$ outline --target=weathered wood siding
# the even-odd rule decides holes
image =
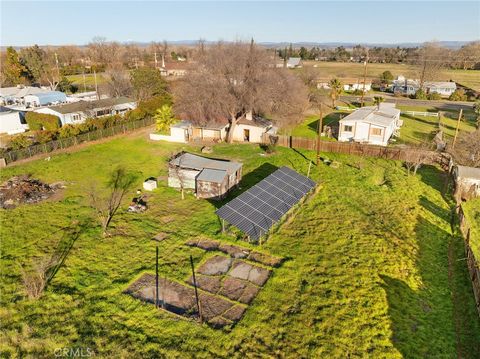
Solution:
[[[183,183],[183,189],[196,189],[196,178],[200,171],[188,169],[181,169],[183,168],[175,169],[171,167],[169,168],[168,187],[180,188]]]

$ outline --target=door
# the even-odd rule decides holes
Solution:
[[[247,142],[249,142],[250,138],[250,130],[248,129],[244,129],[243,132],[244,141]]]

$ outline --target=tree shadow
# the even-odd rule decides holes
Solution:
[[[429,186],[441,193],[443,190],[445,180],[447,175],[437,167],[430,165],[423,165],[417,172],[420,176],[422,181]]]
[[[464,270],[451,269],[452,264],[458,266],[458,253],[461,253],[462,242],[452,242],[452,235],[448,232],[421,216],[418,216],[415,228],[416,245],[418,246],[415,262],[420,280],[416,288],[412,288],[405,281],[384,274],[380,275],[386,295],[388,304],[388,312],[392,325],[392,343],[399,350],[403,357],[412,358],[438,357],[443,355],[447,357],[478,357],[480,339],[476,329],[480,323],[477,316],[465,315],[460,313],[475,313],[475,306],[471,290],[466,290],[464,286],[469,286],[469,279]],[[437,206],[424,198],[420,198],[420,203],[435,215],[446,216],[448,211]],[[450,247],[453,243],[461,250],[452,256]],[[464,261],[461,266],[465,267]]]
[[[340,112],[333,112],[323,117],[323,126],[338,126],[338,124],[339,120],[347,115],[347,114]],[[308,126],[312,131],[317,132],[318,130],[318,125],[319,119],[314,120],[308,124]]]

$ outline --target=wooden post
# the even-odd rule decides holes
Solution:
[[[317,126],[317,135],[316,154],[316,164],[318,167],[320,156],[320,142],[321,132],[323,124],[323,107],[321,103],[320,104],[320,109],[319,120]]]
[[[459,115],[458,117],[457,124],[453,141],[452,146],[452,148],[454,148],[456,141],[459,129],[460,120],[461,120],[463,112],[463,109],[460,109]]]
[[[365,86],[367,72],[368,54],[367,55],[366,60],[364,62],[364,66],[363,83],[363,88],[361,98],[361,107],[365,106],[364,105],[364,102]]]
[[[202,316],[199,299],[198,294],[196,279],[195,274],[193,259],[191,255],[190,256],[190,260],[192,272],[193,284],[194,285],[195,293],[197,308],[199,315],[200,323],[202,323]]]
[[[155,289],[156,287],[155,294],[155,305],[158,309],[159,305],[159,280],[158,265],[158,261],[159,249],[157,244],[156,249],[156,268],[155,285]]]

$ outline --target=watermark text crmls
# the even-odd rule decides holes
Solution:
[[[87,347],[65,347],[63,348],[56,348],[54,351],[54,356],[58,358],[63,357],[83,358],[95,356],[95,352],[91,348]]]

